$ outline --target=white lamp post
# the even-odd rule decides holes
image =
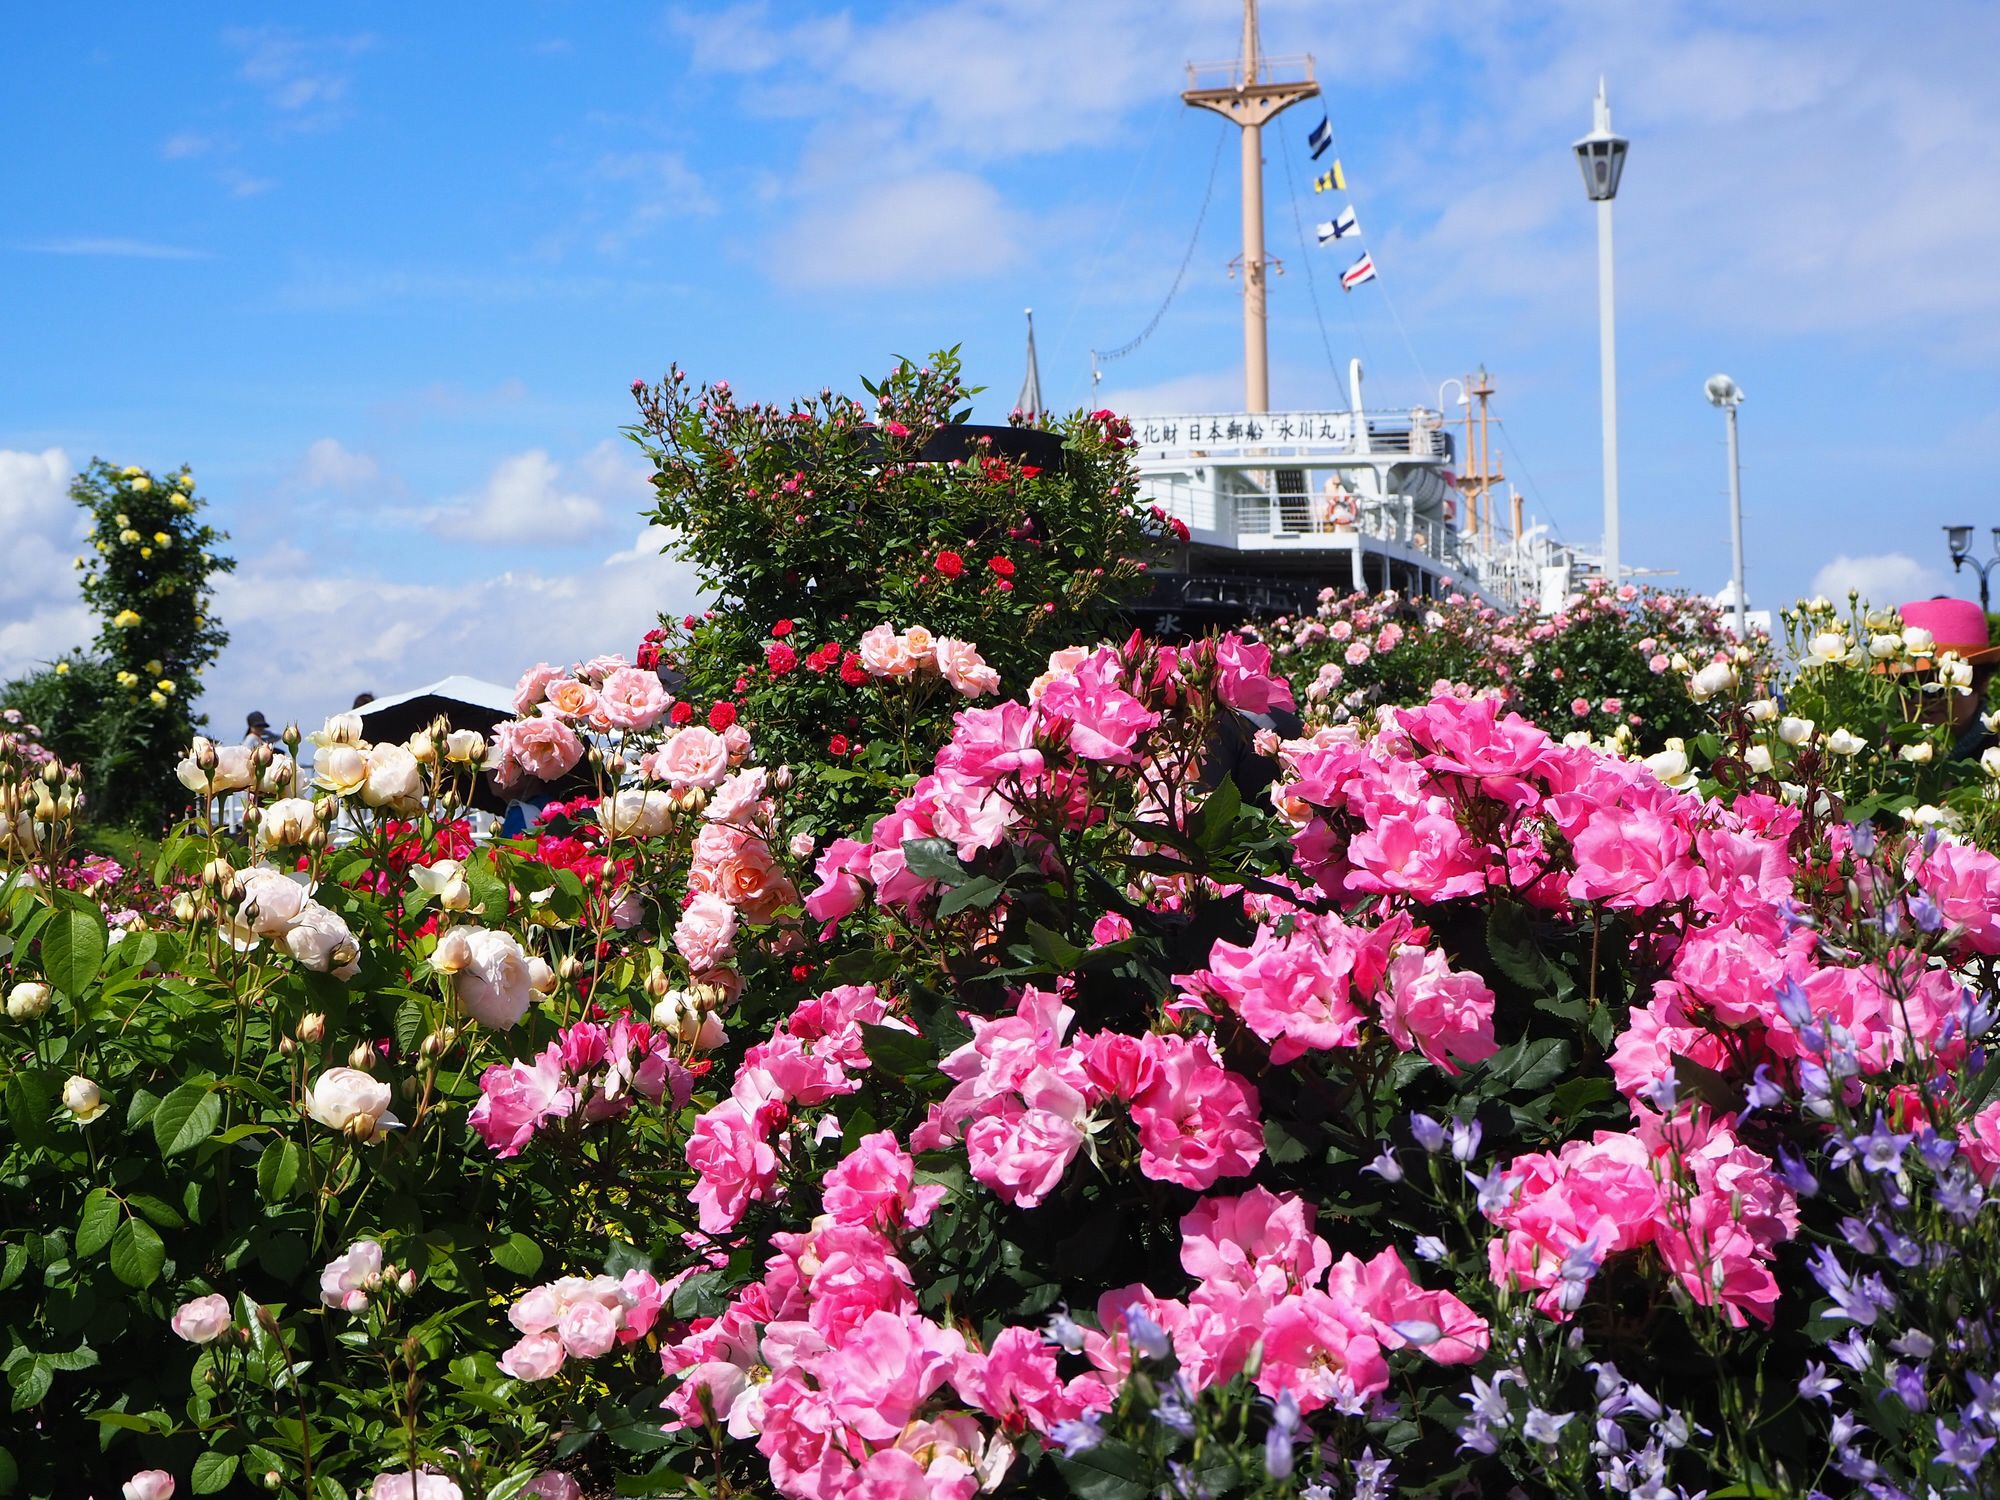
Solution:
[[[1612,202],[1618,190],[1629,142],[1611,132],[1609,110],[1602,78],[1594,104],[1594,129],[1574,144],[1590,200],[1597,204],[1604,490],[1604,564],[1607,577],[1615,590],[1620,577],[1612,227]]]
[[[1744,393],[1728,375],[1718,374],[1707,379],[1705,390],[1708,401],[1723,410],[1726,418],[1730,486],[1735,626],[1739,641],[1747,640],[1737,415]]]

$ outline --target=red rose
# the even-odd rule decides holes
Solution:
[[[954,551],[947,550],[939,552],[936,561],[936,572],[946,579],[955,579],[962,575],[964,568],[963,558]]]
[[[692,705],[684,701],[677,701],[671,706],[670,717],[672,723],[677,726],[684,726],[693,720],[694,712]]]
[[[859,686],[868,682],[868,674],[862,665],[859,653],[848,651],[843,658],[840,669],[841,681],[850,686]]]
[[[1002,578],[1007,578],[1013,576],[1016,570],[1012,561],[1004,556],[996,556],[989,559],[987,565],[992,572]]]
[[[790,672],[797,666],[798,658],[794,649],[781,643],[768,646],[765,651],[765,662],[768,670],[774,675],[782,675]]]
[[[843,756],[848,753],[849,742],[844,734],[835,733],[831,738],[828,745],[829,752],[836,756]]]
[[[698,621],[696,616],[691,613],[683,617],[682,623],[684,628],[691,631],[697,627]]]
[[[802,983],[809,979],[812,971],[811,966],[803,963],[792,966],[791,975],[794,981]]]
[[[735,704],[723,699],[711,706],[708,715],[709,728],[718,733],[724,731],[737,721],[737,710]]]
[[[794,622],[789,619],[781,619],[772,626],[771,633],[774,638],[782,638],[793,632]]]

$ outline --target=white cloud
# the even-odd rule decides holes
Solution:
[[[600,532],[606,521],[605,508],[598,498],[573,487],[546,450],[536,448],[501,459],[479,493],[451,501],[429,513],[427,524],[440,535],[481,543],[539,542],[549,545],[571,545]],[[598,456],[578,466],[589,469],[592,477],[602,481],[610,472]]]
[[[662,614],[679,615],[701,606],[690,566],[659,555],[666,533],[651,527],[626,548],[581,571],[566,573],[514,570],[464,580],[413,582],[328,574],[322,560],[288,544],[244,564],[236,573],[216,580],[216,613],[231,633],[231,643],[206,679],[199,704],[214,724],[232,730],[251,709],[263,710],[276,724],[294,719],[309,728],[348,705],[360,690],[387,696],[457,672],[507,684],[537,660],[572,661],[610,650],[628,654]]]
[[[1127,387],[1108,382],[1092,399],[1092,405],[1107,407],[1123,415],[1145,415],[1228,411],[1240,408],[1243,401],[1243,376],[1240,367],[1192,374],[1140,387]]]
[[[214,138],[192,131],[181,131],[170,136],[161,144],[161,154],[164,159],[173,160],[192,158],[205,154],[216,145]]]
[[[987,276],[1013,262],[1020,252],[1020,219],[991,184],[969,173],[941,169],[882,182],[839,194],[804,213],[774,244],[768,259],[777,278],[798,287],[904,284]]]
[[[230,28],[223,33],[225,43],[243,55],[239,75],[262,90],[271,106],[290,116],[300,128],[319,128],[336,121],[353,79],[344,65],[374,47],[374,37],[365,34],[341,37],[310,37],[277,25],[251,28]]]
[[[350,450],[335,438],[324,436],[310,445],[295,474],[295,482],[303,488],[348,491],[376,484],[381,480],[381,465],[370,455]]]
[[[7,541],[0,549],[0,680],[11,678],[85,642],[93,633],[92,622],[79,597],[72,561],[87,524],[66,493],[73,466],[63,450],[52,448],[36,453],[0,449],[0,533]]]
[[[1951,582],[1944,574],[1901,552],[1854,556],[1840,554],[1819,569],[1810,585],[1813,593],[1841,603],[1850,591],[1858,591],[1863,601],[1884,607],[1952,592]]]
[[[72,236],[22,244],[15,248],[32,253],[57,255],[170,260],[210,259],[210,253],[204,250],[115,236]]]

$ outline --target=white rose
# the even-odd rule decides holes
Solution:
[[[266,847],[279,847],[303,844],[318,826],[314,805],[308,799],[287,796],[273,802],[263,809],[258,831],[260,842]]]
[[[368,778],[368,755],[359,747],[350,743],[336,742],[321,748],[314,762],[314,785],[341,796],[349,796],[362,789]]]
[[[51,992],[48,985],[34,981],[21,981],[13,986],[7,994],[5,1010],[9,1019],[17,1021],[33,1020],[44,1014],[50,1006]]]
[[[285,933],[284,940],[290,953],[306,968],[342,979],[352,978],[358,970],[358,943],[342,919],[334,911],[308,899],[304,904],[295,922]]]
[[[328,718],[323,728],[308,737],[316,747],[324,749],[338,744],[358,746],[363,742],[363,723],[360,715],[353,711]]]
[[[1815,728],[1814,720],[1792,716],[1786,716],[1778,723],[1778,736],[1785,744],[1795,746],[1800,745],[1811,739]]]
[[[1934,751],[1932,744],[1926,740],[1903,746],[1898,752],[1899,758],[1906,762],[1917,765],[1927,764],[1933,759]]]
[[[445,746],[445,759],[450,762],[474,766],[478,766],[484,761],[487,747],[484,739],[478,732],[468,729],[452,730],[447,736]]]
[[[413,883],[446,910],[467,910],[470,905],[470,894],[464,866],[461,862],[453,859],[441,859],[428,866],[413,866],[410,872]]]
[[[1807,652],[1810,665],[1829,665],[1841,662],[1848,654],[1849,644],[1845,635],[1836,631],[1825,631],[1814,634],[1808,643]]]
[[[1941,680],[1951,687],[1964,689],[1971,688],[1974,675],[1972,665],[1964,659],[1954,654],[1946,654],[1940,662],[1939,671]]]
[[[64,1107],[81,1123],[89,1123],[104,1114],[109,1108],[98,1085],[93,1081],[80,1075],[72,1075],[65,1081],[61,1096]]]
[[[299,918],[307,903],[307,891],[304,884],[279,871],[260,866],[240,871],[236,877],[241,897],[237,912],[230,924],[230,938],[245,947],[256,938],[283,938]]]
[[[1695,672],[1690,682],[1690,694],[1697,701],[1705,701],[1732,688],[1738,679],[1734,666],[1726,662],[1712,662]]]
[[[369,749],[366,759],[366,775],[361,794],[366,805],[401,812],[414,812],[420,809],[422,800],[422,772],[417,758],[403,745],[381,744]]]
[[[1990,746],[1981,753],[1979,761],[1982,771],[1989,777],[2000,778],[2000,746]]]
[[[1769,774],[1773,768],[1773,759],[1770,751],[1766,746],[1758,745],[1749,748],[1745,753],[1744,760],[1749,769],[1758,774]]]
[[[671,795],[665,791],[628,789],[619,792],[608,801],[599,805],[599,818],[606,832],[615,837],[653,837],[666,833],[671,825],[674,803]]]
[[[1668,747],[1645,758],[1644,763],[1662,783],[1678,788],[1692,783],[1689,758],[1680,744],[1670,742]]]
[[[1753,700],[1744,706],[1749,718],[1755,722],[1770,722],[1779,716],[1779,706],[1774,700],[1767,698]]]
[[[1867,648],[1870,655],[1879,660],[1885,660],[1897,656],[1903,649],[1903,638],[1900,634],[1878,633],[1871,636]]]
[[[389,1110],[392,1095],[390,1085],[351,1067],[333,1067],[323,1072],[312,1084],[305,1101],[306,1113],[316,1121],[360,1141],[372,1142],[381,1139],[388,1129],[402,1124]]]
[[[1918,656],[1928,655],[1934,647],[1934,636],[1929,630],[1921,627],[1906,627],[1901,634],[1902,645],[1913,655]]]
[[[464,958],[455,980],[458,1003],[464,1012],[492,1028],[509,1028],[519,1023],[533,1001],[535,974],[527,955],[511,934],[484,929],[453,929],[464,936],[454,942],[454,951]]]
[[[1849,757],[1859,754],[1867,747],[1867,742],[1860,737],[1843,728],[1837,728],[1829,733],[1826,740],[1826,747],[1829,752],[1838,755]]]

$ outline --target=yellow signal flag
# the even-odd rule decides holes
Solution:
[[[1315,178],[1313,184],[1315,192],[1336,191],[1345,191],[1347,186],[1341,162],[1337,158],[1330,170]]]

